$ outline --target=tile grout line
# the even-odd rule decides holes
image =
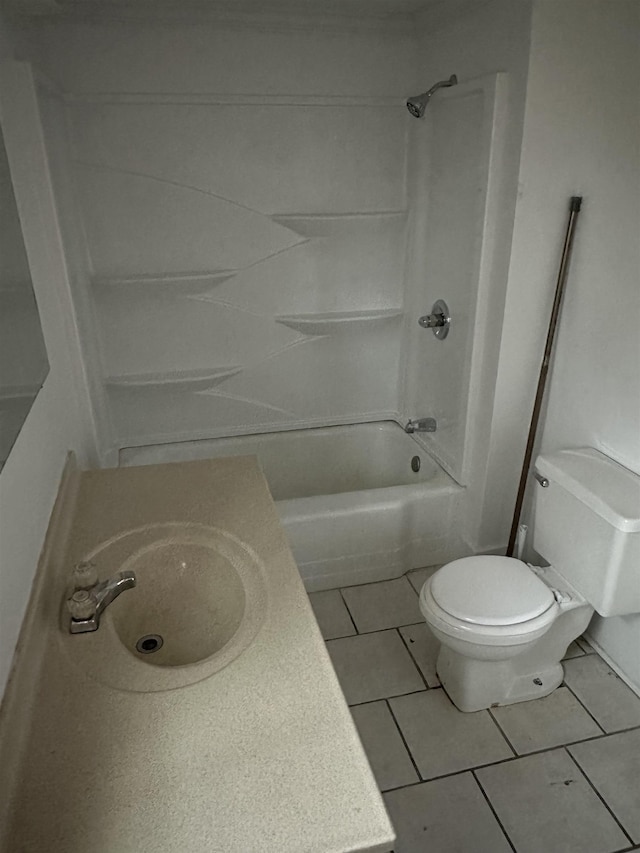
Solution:
[[[417,662],[411,652],[401,632],[400,628],[395,628],[396,631],[413,664],[417,671],[427,691],[435,688],[430,688]]]
[[[360,631],[359,634],[364,635],[375,633],[386,630],[392,630],[397,629],[414,627],[426,625],[425,619],[416,622],[402,623],[402,624],[384,628],[378,628],[364,631]]]
[[[328,637],[323,637],[325,643],[335,640],[349,639],[353,637],[358,636],[357,634],[348,634],[344,635],[340,635]]]
[[[585,639],[583,635],[580,635],[576,640],[577,645],[581,648],[585,656],[594,654],[598,654],[592,645]],[[584,647],[587,646],[588,650]]]
[[[436,781],[454,776],[464,772],[472,772],[514,762],[535,755],[541,755],[555,751],[565,749],[568,747],[562,744],[550,747],[526,754],[513,756],[495,761],[473,766],[471,766],[423,779],[424,782]],[[404,786],[400,786],[394,790],[399,790],[403,787],[413,787],[416,783]],[[577,745],[585,741],[571,743],[569,746]],[[390,697],[394,699],[400,697]]]
[[[580,698],[566,681],[565,679],[562,683],[574,697],[580,706],[581,706],[602,732],[605,736],[608,733],[604,728],[599,722],[594,715],[587,706]]]
[[[414,627],[425,623],[410,623],[410,624],[377,629],[373,631],[360,632],[356,635],[345,635],[345,636],[326,639],[325,642],[330,642],[337,639],[352,639],[356,636],[369,636],[376,633],[385,633],[395,631],[399,631],[401,628]]]
[[[593,791],[612,817],[632,846],[635,843],[631,837],[604,798],[597,789],[579,763],[577,759],[573,756],[568,747],[564,746],[563,749],[573,763],[577,768]]]
[[[492,707],[487,709],[490,717],[502,735],[508,745],[516,758],[519,754],[513,745],[500,724],[492,712]]]
[[[494,817],[505,837],[513,852],[513,853],[517,853],[516,848],[505,828],[488,796],[476,774],[475,769],[471,769],[471,773],[483,796]]]
[[[418,782],[413,784],[418,784],[424,781],[410,748],[391,706],[389,699],[385,699],[386,704],[403,743],[418,777]],[[401,786],[405,788],[409,786]]]
[[[348,584],[341,587],[334,587],[331,589],[353,589],[358,587],[373,586],[405,578],[415,593],[415,589],[406,575],[412,572],[433,567],[428,566],[426,567],[420,567],[417,569],[410,569],[406,572],[398,576],[376,580],[355,584]],[[325,590],[315,590],[318,591],[327,591]]]
[[[348,705],[349,708],[362,706],[363,705],[371,704],[375,702],[386,701],[393,699],[402,698],[407,696],[419,695],[428,691],[422,689],[420,690],[412,691],[408,693],[399,694],[388,697],[384,696],[373,699],[366,700],[363,702],[352,703]],[[430,688],[434,690],[439,688]]]
[[[410,623],[379,629],[381,628],[365,631],[361,631],[359,635],[367,635],[375,633],[386,630],[398,630],[401,628],[411,627],[425,623]]]
[[[356,635],[360,635],[360,633],[353,617],[343,593],[343,589],[339,587],[339,593],[353,626],[355,631],[356,631]]]

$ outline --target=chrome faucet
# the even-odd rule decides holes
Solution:
[[[404,427],[405,431],[410,434],[416,432],[435,432],[437,427],[436,420],[430,417],[425,418],[415,419],[410,419]]]
[[[95,631],[99,628],[100,618],[105,609],[124,591],[136,587],[136,575],[131,571],[122,571],[107,580],[99,581],[96,568],[92,563],[85,562],[77,564],[72,576],[74,592],[66,601],[68,611],[70,615],[69,630],[71,634]]]

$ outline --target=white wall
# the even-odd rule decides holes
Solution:
[[[0,693],[4,688],[10,669],[14,649],[67,452],[73,449],[83,464],[94,460],[93,426],[80,355],[79,344],[52,196],[32,77],[28,66],[10,61],[12,45],[5,25],[0,21],[0,50],[6,60],[0,68],[0,114],[34,286],[50,363],[50,371],[0,476]]]
[[[0,471],[4,463],[48,371],[48,365],[39,317],[31,283],[31,278],[3,140],[0,146]]]
[[[422,120],[413,122],[412,182],[417,185],[411,205],[412,221],[406,290],[403,344],[405,352],[404,401],[407,416],[431,416],[437,419],[437,431],[421,436],[429,451],[459,483],[466,485],[476,472],[478,413],[486,408],[486,393],[477,393],[486,373],[495,373],[495,359],[485,359],[486,342],[493,329],[493,318],[487,307],[495,301],[495,288],[503,269],[496,267],[495,224],[503,206],[504,149],[510,130],[508,110],[508,75],[499,72],[460,82],[435,94]],[[451,320],[444,339],[419,326],[418,317],[429,312],[436,299],[445,299]]]
[[[54,195],[54,199],[73,305],[78,326],[84,369],[91,400],[97,445],[101,461],[105,464],[110,462],[109,451],[113,444],[113,431],[107,397],[102,381],[102,369],[99,342],[99,326],[96,321],[90,284],[91,271],[82,224],[73,186],[67,129],[66,105],[60,91],[41,75],[37,80],[37,98]],[[33,61],[38,67],[38,56]]]
[[[507,372],[518,374],[528,353],[542,348],[542,341],[527,334],[532,316],[547,318],[570,194],[584,195],[551,374],[546,420],[542,437],[542,452],[572,446],[593,446],[640,474],[640,5],[634,0],[562,0],[537,0],[533,16],[532,45],[521,175],[521,195],[515,229],[506,333],[503,343],[502,376],[505,391]],[[621,670],[640,689],[640,617],[595,618],[589,632]],[[529,391],[512,396],[511,407],[523,406]]]
[[[375,419],[397,413],[406,214],[406,140],[410,121],[403,100],[413,83],[413,41],[398,34],[236,30],[206,25],[50,25],[38,26],[33,39],[49,73],[67,93],[72,169],[90,261],[92,313],[96,321],[101,366],[116,447],[313,424]]]
[[[419,56],[419,72],[423,89],[455,72],[462,82],[505,71],[508,90],[505,123],[506,129],[495,201],[497,212],[493,226],[492,282],[485,295],[483,310],[487,315],[482,374],[476,378],[478,400],[475,420],[467,436],[471,458],[468,472],[466,513],[461,534],[473,551],[491,550],[506,546],[511,495],[509,484],[517,483],[518,458],[512,456],[501,475],[502,483],[497,487],[495,474],[502,462],[499,452],[487,453],[493,435],[502,435],[505,431],[503,406],[494,402],[502,326],[508,275],[514,212],[518,195],[518,179],[528,67],[531,3],[508,0],[494,0],[483,4],[460,20],[447,24],[433,33],[428,32],[429,16],[425,17],[425,31]],[[451,375],[443,355],[439,361],[440,375],[429,379],[436,388],[440,385],[447,386]],[[437,295],[447,297],[448,283],[444,274]],[[514,423],[507,427],[522,435],[522,423]],[[502,501],[502,491],[509,493],[506,504]],[[428,296],[435,295],[431,284]],[[471,306],[463,305],[462,311],[470,310]],[[438,352],[444,353],[446,340]],[[452,366],[457,356],[451,352]]]

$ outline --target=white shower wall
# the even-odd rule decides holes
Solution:
[[[39,27],[36,38],[48,72],[66,94],[70,166],[89,260],[89,289],[103,384],[116,446],[389,417],[399,412],[400,347],[407,209],[405,178],[409,121],[402,99],[412,81],[412,43],[406,35],[238,31],[208,28],[209,50],[203,53],[203,27],[61,26]]]

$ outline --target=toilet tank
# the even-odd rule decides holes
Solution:
[[[602,616],[625,615],[640,612],[640,477],[593,448],[577,448],[539,456],[536,461],[535,505],[533,527],[533,546]]]

